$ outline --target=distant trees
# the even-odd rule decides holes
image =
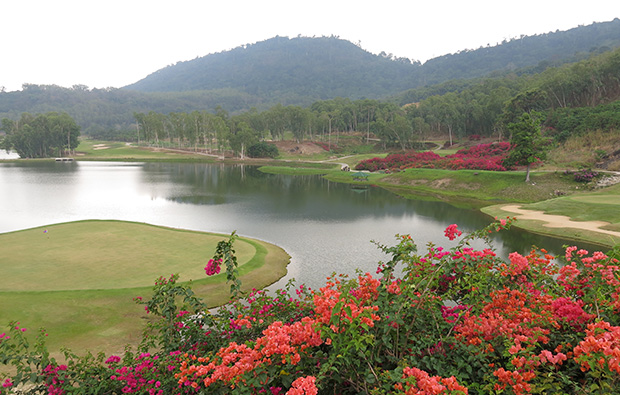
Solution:
[[[22,158],[38,158],[67,155],[70,150],[77,148],[80,129],[72,118],[67,113],[47,112],[49,113],[34,115],[25,112],[17,122],[6,118],[2,119],[0,128],[7,134],[3,142],[3,148],[15,150]]]
[[[260,113],[255,109],[231,116],[220,107],[215,114],[205,111],[196,111],[189,113],[174,113],[165,114],[153,112],[145,113],[134,113],[137,128],[136,137],[140,142],[157,146],[172,146],[197,150],[202,146],[207,152],[230,149],[239,156],[245,156],[249,147],[265,139],[280,140],[292,137],[300,142],[306,139],[327,141],[328,149],[338,144],[339,136],[345,132],[365,131],[367,144],[371,134],[386,147],[412,148],[418,137],[405,110],[392,103],[366,99],[357,101],[340,98],[331,100],[319,101],[308,107],[276,105]]]

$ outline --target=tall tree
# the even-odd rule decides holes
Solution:
[[[518,122],[510,123],[507,127],[511,134],[511,143],[513,147],[508,157],[504,162],[509,166],[519,165],[526,166],[526,177],[525,182],[530,182],[530,169],[532,164],[546,159],[547,152],[549,148],[547,140],[542,137],[540,123],[528,113],[523,113]]]

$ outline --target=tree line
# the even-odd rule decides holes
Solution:
[[[202,146],[207,152],[220,151],[228,147],[238,155],[243,156],[249,147],[265,139],[274,140],[282,140],[288,132],[299,142],[305,140],[325,142],[328,150],[336,147],[342,133],[355,132],[365,132],[366,143],[377,138],[384,146],[397,146],[402,149],[413,148],[417,137],[407,118],[407,114],[405,110],[393,103],[367,99],[355,101],[338,97],[337,99],[316,102],[310,107],[276,105],[261,113],[255,109],[236,115],[231,115],[222,108],[217,108],[215,113],[204,111],[194,111],[189,113],[177,112],[166,114],[151,112],[134,114],[137,126],[136,137],[139,142],[161,146],[167,145],[197,150]]]
[[[8,150],[14,150],[23,158],[40,158],[54,156],[62,156],[75,149],[79,143],[80,129],[73,119],[66,113],[49,112],[35,115],[27,113],[22,114],[19,120],[15,121],[4,117],[1,122],[1,129],[7,134],[2,141],[2,148]]]

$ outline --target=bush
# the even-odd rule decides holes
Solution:
[[[76,357],[68,355],[68,363],[61,365],[48,356],[40,336],[32,351],[18,324],[13,323],[8,334],[0,335],[1,362],[14,364],[17,373],[3,378],[2,394],[19,385],[30,383],[24,393],[66,394],[70,393],[219,394],[227,393],[246,394],[541,394],[603,394],[616,393],[620,383],[620,269],[617,259],[598,252],[594,253],[568,246],[559,267],[544,249],[533,249],[527,256],[512,252],[506,261],[497,257],[490,241],[490,233],[509,228],[512,220],[503,219],[465,237],[455,223],[444,230],[453,247],[445,248],[430,244],[422,255],[409,235],[397,235],[396,246],[379,246],[390,259],[379,263],[376,274],[364,273],[351,278],[333,274],[318,291],[291,284],[271,295],[259,290],[241,298],[235,274],[234,235],[220,246],[205,270],[215,274],[223,264],[233,287],[233,301],[209,315],[187,286],[178,284],[176,276],[158,279],[150,301],[141,301],[158,320],[137,354],[128,351],[122,356]],[[479,250],[470,247],[475,238],[484,241]]]
[[[567,175],[572,175],[574,180],[574,181],[578,182],[587,183],[597,178],[600,174],[597,172],[590,169],[581,169],[577,171],[570,171],[568,170],[564,173]]]
[[[465,149],[461,149],[454,154],[443,157],[431,151],[419,152],[414,151],[402,154],[391,154],[384,158],[374,158],[362,161],[354,168],[357,170],[367,170],[369,171],[402,169],[411,168],[430,168],[454,170],[470,169],[477,170],[506,171],[503,162],[511,148],[509,143],[504,142],[500,143],[481,144]]]
[[[273,144],[262,141],[250,146],[247,150],[247,155],[252,158],[276,158],[279,154],[277,147]]]

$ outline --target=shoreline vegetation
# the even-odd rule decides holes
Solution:
[[[121,352],[126,343],[135,345],[139,341],[144,322],[152,318],[130,300],[150,295],[155,280],[161,275],[180,274],[180,284],[191,284],[194,291],[211,309],[229,302],[230,296],[225,272],[208,278],[203,269],[214,253],[218,242],[227,239],[228,235],[178,229],[134,222],[110,220],[85,220],[49,225],[0,234],[0,242],[5,256],[0,275],[4,280],[0,292],[4,307],[0,313],[0,321],[4,323],[19,317],[22,326],[32,328],[45,327],[49,334],[48,345],[53,351],[68,346],[73,352],[84,352],[94,345],[109,352]],[[282,248],[266,242],[245,237],[238,237],[234,246],[239,265],[239,273],[243,291],[262,289],[276,282],[286,275],[290,257]]]

